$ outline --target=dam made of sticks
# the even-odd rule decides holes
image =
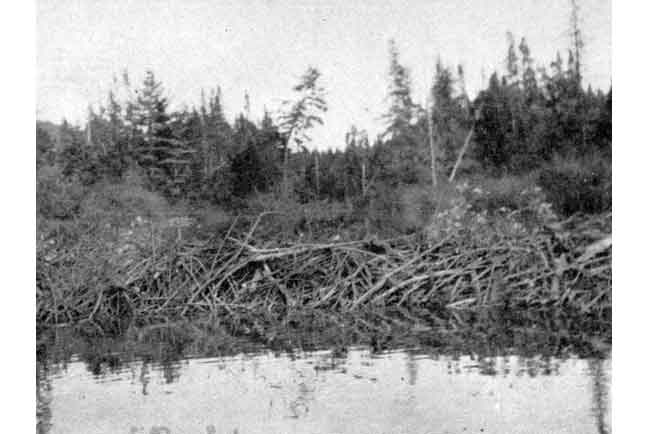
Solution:
[[[178,241],[120,265],[93,262],[90,252],[70,251],[49,257],[37,254],[37,324],[41,327],[76,324],[84,325],[101,332],[122,331],[132,322],[153,323],[207,315],[234,315],[238,312],[283,315],[287,312],[321,310],[349,313],[370,309],[397,307],[404,309],[433,311],[501,308],[514,311],[559,311],[578,316],[608,319],[611,315],[611,237],[601,237],[611,225],[611,214],[564,222],[564,232],[538,231],[530,236],[503,236],[482,245],[455,234],[433,242],[418,234],[386,240],[371,239],[345,242],[297,243],[281,246],[269,246],[256,241],[255,232],[264,216],[259,216],[245,231],[236,232],[232,226],[226,234],[200,241]]]

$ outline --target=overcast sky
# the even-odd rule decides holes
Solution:
[[[84,122],[88,104],[96,105],[105,101],[114,75],[128,68],[132,81],[139,85],[146,69],[152,69],[162,82],[174,108],[199,103],[201,88],[222,87],[226,112],[230,120],[242,110],[245,90],[250,94],[252,118],[260,118],[264,106],[274,112],[282,99],[291,97],[290,89],[310,63],[321,70],[329,104],[324,126],[313,132],[314,147],[343,147],[344,134],[352,123],[369,131],[372,136],[382,128],[380,117],[385,111],[388,59],[388,39],[395,38],[404,64],[411,69],[415,100],[422,102],[433,75],[434,62],[437,56],[450,65],[463,64],[465,71],[468,91],[472,94],[483,85],[483,75],[503,69],[506,50],[506,30],[512,31],[516,39],[526,35],[533,57],[541,64],[548,64],[558,50],[565,52],[568,47],[569,0],[395,0],[391,1],[329,0],[239,0],[235,1],[203,0],[164,1],[160,0],[37,0],[37,118],[59,122],[64,117],[74,122]],[[585,45],[584,60],[584,80],[595,87],[607,90],[611,83],[611,0],[580,0]]]

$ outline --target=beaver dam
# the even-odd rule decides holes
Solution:
[[[139,256],[124,263],[96,260],[92,253],[78,248],[48,256],[39,253],[37,264],[37,325],[42,326],[77,324],[101,332],[123,330],[133,321],[147,324],[209,314],[218,316],[257,312],[281,316],[293,311],[330,310],[343,313],[380,308],[397,308],[412,311],[482,310],[495,307],[507,310],[556,311],[609,320],[611,313],[611,243],[610,234],[611,215],[573,219],[553,228],[519,236],[497,234],[483,243],[457,233],[432,241],[419,234],[392,239],[280,245],[265,244],[254,236],[263,215],[244,230],[237,231],[233,225],[224,235],[200,241],[180,241],[140,251]],[[100,251],[107,246],[94,246],[92,251]]]

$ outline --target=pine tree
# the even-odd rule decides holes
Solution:
[[[156,80],[153,72],[148,70],[142,87],[138,93],[138,97],[134,107],[134,123],[139,139],[136,154],[139,164],[146,169],[151,183],[171,196],[178,196],[182,190],[182,186],[186,181],[191,161],[190,156],[194,151],[190,146],[174,137],[171,125],[172,118],[167,114],[168,102],[163,95],[162,84]]]
[[[40,127],[37,122],[36,129],[36,163],[37,167],[48,165],[52,165],[54,162],[55,153],[54,152],[54,141],[48,132],[44,129]]]
[[[283,138],[268,111],[264,109],[264,115],[261,121],[257,135],[256,142],[258,154],[262,162],[263,190],[267,190],[281,179],[281,169],[282,165],[281,156],[285,138]]]
[[[397,184],[401,182],[410,184],[420,181],[422,176],[429,177],[428,170],[424,164],[427,147],[423,146],[426,141],[426,130],[421,107],[413,102],[411,93],[410,71],[400,63],[398,50],[394,41],[389,40],[389,73],[388,96],[389,108],[384,118],[387,124],[386,129],[379,137],[386,146],[378,149],[386,171],[384,175],[389,181]]]
[[[296,145],[297,149],[304,149],[304,144],[311,140],[308,131],[317,124],[323,124],[322,114],[327,111],[327,104],[324,98],[324,88],[319,85],[318,81],[321,76],[320,70],[310,66],[302,76],[298,84],[293,89],[297,97],[292,101],[284,101],[285,111],[281,114],[279,128],[286,138],[283,153],[283,194],[285,198],[288,194],[288,168],[290,145]]]
[[[64,119],[59,129],[61,147],[61,151],[57,156],[58,162],[61,168],[61,172],[64,177],[75,180],[84,185],[92,185],[98,180],[100,175],[96,162],[96,158],[91,149],[86,143],[84,132],[78,128],[72,126]]]
[[[233,155],[232,136],[232,129],[225,118],[222,100],[222,92],[219,85],[214,93],[213,89],[209,99],[209,106],[206,112],[206,138],[209,146],[207,156],[208,164],[206,170],[207,176],[212,176],[218,168],[224,168],[226,164],[228,155]]]
[[[166,112],[168,102],[164,96],[161,83],[156,81],[153,71],[148,70],[142,88],[138,90],[138,95],[133,108],[133,122],[138,136],[141,140],[136,151],[138,162],[147,169],[154,170],[158,169],[157,165],[162,158],[162,152],[169,146],[158,139],[171,139],[171,130],[168,125],[170,118]]]
[[[401,136],[407,136],[417,113],[418,108],[413,102],[411,94],[411,82],[409,70],[400,63],[398,50],[393,39],[389,41],[389,81],[388,94],[389,108],[387,113],[384,117],[387,123],[386,130],[382,138],[393,138]]]
[[[463,96],[456,97],[454,88],[455,80],[449,68],[444,66],[439,58],[436,64],[436,69],[435,80],[431,90],[434,105],[432,109],[432,123],[434,127],[434,142],[439,153],[436,157],[441,163],[441,167],[447,171],[456,160],[458,152],[464,132],[465,115],[462,107]]]
[[[204,151],[203,132],[204,132],[201,115],[195,108],[190,111],[186,110],[175,114],[171,126],[173,131],[173,135],[183,146],[186,151],[185,156],[190,162],[175,175],[177,194],[183,193],[194,199],[202,197],[205,193],[206,179],[204,175]]]

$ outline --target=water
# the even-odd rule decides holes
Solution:
[[[569,341],[548,339],[538,334],[540,341],[558,343],[549,352],[526,348],[504,347],[495,341],[488,351],[475,342],[456,342],[457,336],[429,339],[435,332],[428,330],[416,333],[428,339],[396,338],[380,349],[375,340],[364,341],[356,336],[356,345],[331,341],[332,335],[323,342],[306,344],[293,336],[264,343],[242,337],[176,334],[156,331],[153,338],[134,337],[115,339],[55,337],[41,350],[37,371],[38,431],[54,433],[242,433],[610,433],[610,388],[611,364],[606,350],[583,355]],[[464,344],[477,348],[475,352],[465,349]]]

